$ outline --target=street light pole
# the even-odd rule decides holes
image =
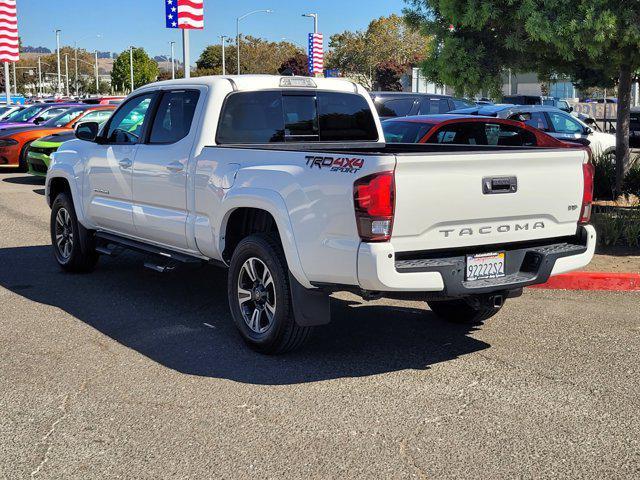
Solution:
[[[62,93],[61,70],[60,46],[60,36],[61,30],[56,28],[55,32],[56,36],[57,56],[57,70],[58,84],[58,88],[57,88],[59,93]]]
[[[131,88],[131,92],[133,92],[134,88],[134,78],[133,59],[133,46],[130,46],[130,78]]]
[[[41,62],[41,58],[42,57],[38,56],[38,90],[41,97],[42,95],[42,87],[43,89],[42,82],[42,73]]]
[[[98,53],[97,48],[94,53],[95,55],[95,75],[96,91],[96,95],[99,95],[99,78],[98,59]]]
[[[95,36],[92,34],[84,37],[76,41],[74,41],[75,61],[75,92],[76,96],[79,96],[79,92],[78,69],[78,42],[87,38]],[[101,38],[103,36],[100,34],[96,34],[95,37],[97,38]]]
[[[171,50],[171,65],[172,75],[172,79],[175,79],[175,49],[174,51],[176,41],[172,41],[170,42]]]
[[[65,54],[65,79],[66,91],[66,95],[68,98],[70,94],[69,89],[69,81],[68,62],[68,54]]]
[[[236,19],[236,27],[237,33],[236,31],[237,53],[237,74],[240,75],[240,21],[245,18],[251,15],[259,13],[265,13],[269,14],[274,12],[270,8],[265,10],[255,10],[247,13],[241,16]]]
[[[303,17],[306,17],[313,18],[314,22],[314,32],[312,33],[318,33],[318,14],[316,13],[305,13],[307,14],[302,14]]]
[[[76,96],[79,96],[79,92],[78,73],[78,53],[77,42],[74,42],[75,62],[75,75],[74,79],[75,87],[75,92]]]
[[[225,48],[225,41],[228,37],[224,35],[221,35],[220,37],[222,45],[222,75],[226,75],[226,67]]]

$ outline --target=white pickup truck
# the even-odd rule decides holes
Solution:
[[[228,267],[228,297],[232,316],[245,342],[263,353],[277,353],[292,349],[304,343],[313,328],[330,320],[329,295],[336,291],[352,290],[366,299],[384,296],[424,299],[436,315],[455,322],[479,322],[498,312],[507,298],[519,295],[523,287],[545,282],[550,276],[586,266],[592,258],[597,235],[589,223],[592,195],[593,171],[587,148],[553,149],[490,146],[386,144],[375,108],[365,89],[347,80],[248,75],[204,77],[148,84],[132,93],[102,128],[88,122],[78,127],[75,140],[64,143],[54,156],[46,180],[46,197],[51,209],[51,235],[55,258],[65,271],[91,271],[101,255],[113,255],[124,247],[154,254],[148,266],[162,272],[181,262],[210,262]]]

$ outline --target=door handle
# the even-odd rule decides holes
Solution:
[[[123,159],[118,162],[120,167],[123,168],[129,168],[132,166],[132,162],[130,159],[126,158],[124,159]]]
[[[166,164],[166,169],[173,173],[177,173],[183,171],[184,167],[182,163],[175,161],[177,162],[172,162],[167,165]]]

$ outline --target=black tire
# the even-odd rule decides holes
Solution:
[[[481,302],[473,301],[469,299],[457,299],[453,300],[433,301],[427,302],[430,308],[435,315],[444,320],[452,323],[468,325],[478,325],[497,314],[501,309],[504,303],[498,307]]]
[[[310,337],[313,327],[301,327],[296,323],[292,307],[287,263],[278,238],[267,234],[256,234],[245,238],[239,243],[233,253],[228,274],[228,298],[233,319],[244,341],[253,349],[263,354],[277,354],[291,351],[302,346]]]
[[[78,221],[70,195],[66,193],[59,193],[52,205],[50,224],[50,230],[55,259],[64,271],[82,273],[93,270],[98,260],[99,256],[95,248],[95,238],[92,232],[84,228]]]
[[[19,159],[18,172],[27,172],[28,170],[27,156],[27,152],[32,142],[27,142],[23,147],[20,152]]]

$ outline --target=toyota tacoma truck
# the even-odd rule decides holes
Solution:
[[[434,314],[449,321],[478,323],[497,313],[508,298],[520,295],[524,286],[543,283],[551,276],[586,266],[593,256],[597,235],[590,224],[593,172],[589,149],[504,146],[387,144],[370,95],[360,86],[347,80],[261,75],[194,77],[151,84],[135,90],[102,127],[88,121],[77,128],[76,139],[64,143],[53,156],[46,180],[46,197],[51,210],[51,235],[55,259],[68,272],[92,271],[99,258],[130,248],[150,254],[147,266],[162,273],[184,262],[207,262],[228,268],[228,298],[232,317],[244,341],[262,353],[279,353],[301,346],[316,326],[330,322],[330,293],[349,290],[369,299],[383,296],[425,300]]]

